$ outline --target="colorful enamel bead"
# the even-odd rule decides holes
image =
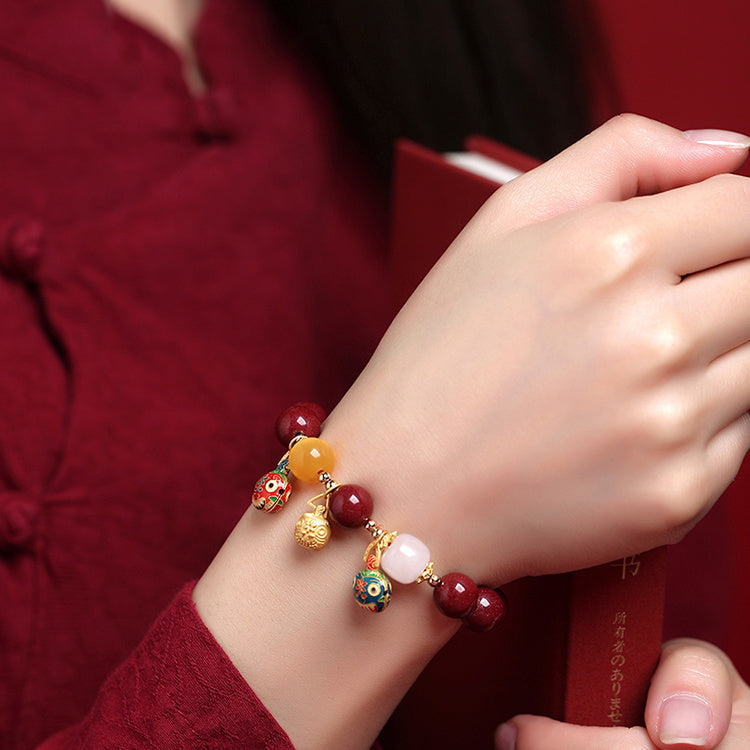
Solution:
[[[275,470],[264,474],[256,484],[252,496],[252,505],[258,509],[269,513],[278,512],[288,500],[291,494],[291,485],[289,481],[289,468],[288,459],[285,455],[280,461]]]
[[[381,612],[388,606],[392,593],[391,583],[385,575],[379,570],[363,569],[356,574],[353,584],[353,591],[355,600],[360,606],[373,612]]]

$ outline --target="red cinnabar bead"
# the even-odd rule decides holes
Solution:
[[[321,423],[325,420],[327,416],[326,412],[323,407],[316,403],[312,402],[302,401],[304,402],[298,402],[298,404],[307,408],[316,416]]]
[[[479,586],[476,607],[469,615],[463,618],[463,623],[472,630],[482,632],[490,630],[504,617],[507,607],[507,601],[502,593],[493,589]]]
[[[355,528],[363,525],[373,512],[373,502],[369,493],[362,487],[351,484],[339,486],[331,495],[329,501],[329,511],[331,516],[341,525],[347,528]]]
[[[276,422],[276,434],[283,446],[287,447],[296,434],[303,434],[308,437],[319,437],[321,430],[321,424],[325,418],[325,412],[319,405],[309,402],[298,402],[286,408],[279,416]]]
[[[477,601],[478,593],[478,587],[470,577],[461,573],[450,573],[441,577],[443,584],[434,589],[433,596],[435,604],[444,615],[454,618],[461,618],[470,614],[473,610]]]

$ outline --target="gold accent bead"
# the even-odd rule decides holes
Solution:
[[[328,543],[331,535],[331,528],[326,516],[327,509],[324,504],[316,507],[314,512],[309,512],[302,515],[296,524],[294,534],[296,542],[307,549],[316,550],[320,549]]]
[[[364,526],[365,530],[372,535],[372,536],[376,540],[388,531],[383,527],[376,521],[373,519],[368,519]]]
[[[380,564],[380,559],[383,553],[391,544],[398,534],[398,531],[387,531],[378,526],[377,534],[373,534],[376,538],[367,546],[363,558],[365,562],[369,564],[371,562],[369,558],[372,557],[372,561],[374,568],[379,568]]]
[[[429,580],[434,577],[434,562],[430,560],[415,581],[418,584]]]

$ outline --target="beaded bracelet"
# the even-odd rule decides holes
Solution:
[[[325,413],[321,407],[311,402],[299,402],[287,408],[277,419],[276,430],[280,442],[288,448],[273,471],[266,473],[256,483],[252,497],[253,506],[266,512],[279,512],[289,500],[292,488],[290,474],[302,481],[311,483],[319,480],[324,491],[307,501],[314,511],[302,514],[295,527],[295,540],[303,547],[313,550],[324,548],[331,536],[330,515],[341,526],[348,528],[362,527],[374,538],[363,554],[366,567],[356,574],[353,584],[354,599],[360,606],[374,612],[381,612],[388,606],[392,595],[392,587],[389,577],[402,584],[427,582],[433,589],[433,598],[438,610],[448,617],[460,619],[472,630],[488,631],[503,618],[507,609],[507,600],[502,592],[485,586],[477,586],[469,576],[456,572],[438,577],[428,548],[422,541],[409,534],[390,531],[371,518],[374,504],[368,491],[357,485],[336,483],[331,476],[334,463],[334,453],[328,444],[319,437]]]

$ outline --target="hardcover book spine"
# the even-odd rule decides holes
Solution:
[[[661,648],[666,564],[666,547],[573,573],[571,581],[564,719],[575,724],[607,726],[629,726],[641,724],[649,681],[658,662]]]

